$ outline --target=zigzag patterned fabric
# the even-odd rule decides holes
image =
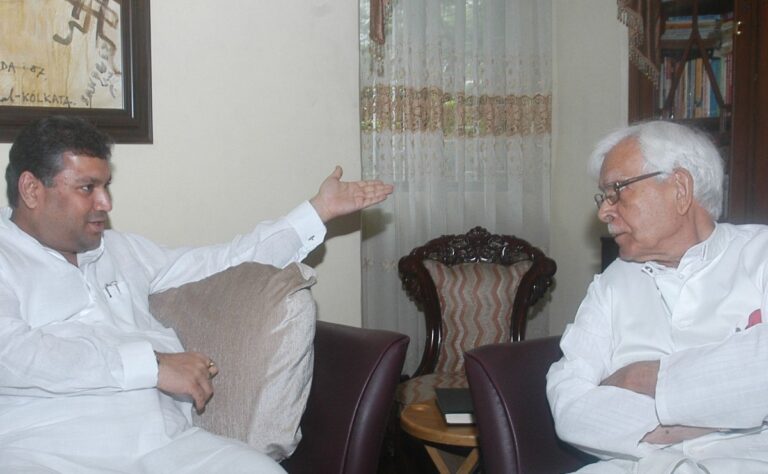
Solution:
[[[510,341],[511,314],[516,293],[522,278],[532,265],[532,261],[524,261],[511,265],[466,263],[450,266],[428,259],[424,263],[434,282],[438,293],[443,318],[443,343],[439,354],[435,373],[413,378],[398,385],[397,400],[404,405],[434,399],[434,387],[456,388],[468,386],[464,370],[463,353],[479,345]]]
[[[532,265],[532,261],[524,261],[508,266],[496,264],[486,264],[468,263],[450,266],[435,261],[427,260],[424,265],[430,273],[437,289],[443,317],[443,342],[438,359],[436,372],[464,373],[463,353],[478,346],[510,340],[511,314],[516,293],[522,278]]]

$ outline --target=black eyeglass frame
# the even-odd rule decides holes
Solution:
[[[657,172],[648,173],[612,183],[610,187],[613,193],[609,195],[606,191],[594,194],[594,199],[598,209],[600,209],[603,203],[607,201],[611,205],[618,203],[620,199],[620,191],[630,185],[639,181],[643,180],[663,174],[663,171],[655,171]]]

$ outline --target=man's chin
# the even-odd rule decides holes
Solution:
[[[619,249],[618,255],[621,260],[629,262],[645,263],[652,259],[645,255],[639,254],[628,249],[622,250],[621,246]]]
[[[619,258],[625,261],[632,262],[641,262],[638,258],[639,256],[634,252],[632,250],[628,245],[620,245],[617,240],[618,250],[618,254]]]
[[[82,242],[78,253],[82,253],[94,250],[100,247],[101,243],[101,234],[97,239],[86,241],[88,242]]]

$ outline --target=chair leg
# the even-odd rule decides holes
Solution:
[[[404,432],[401,427],[399,415],[401,407],[396,401],[391,409],[385,433],[379,465],[377,474],[439,474],[430,458],[423,443]]]

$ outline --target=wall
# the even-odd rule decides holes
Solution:
[[[113,225],[116,229],[140,233],[170,245],[214,243],[248,230],[253,222],[282,215],[303,199],[310,197],[336,163],[343,165],[347,177],[359,178],[358,79],[358,32],[356,3],[313,0],[306,2],[270,2],[246,0],[219,2],[156,0],[151,1],[154,128],[153,145],[117,145],[114,158],[115,168]],[[616,0],[553,0],[554,92],[551,253],[559,268],[550,306],[550,333],[557,334],[571,320],[599,263],[598,237],[603,228],[596,220],[592,199],[597,187],[586,177],[586,159],[595,141],[607,131],[626,122],[626,28],[616,20]],[[330,229],[335,236],[309,257],[320,277],[315,289],[321,319],[360,326],[360,272],[358,220],[353,217]],[[5,168],[8,145],[0,143],[0,167]]]
[[[596,217],[596,210],[592,196],[597,192],[596,184],[586,175],[586,163],[593,146],[605,133],[626,123],[627,111],[627,31],[625,26],[617,20],[616,0],[554,0],[553,16],[554,46],[553,141],[552,171],[551,254],[558,265],[555,286],[549,308],[550,320],[550,334],[560,334],[567,323],[572,320],[593,274],[600,270],[599,236],[606,230]]]
[[[153,145],[119,145],[115,148],[112,227],[142,234],[167,245],[215,243],[250,229],[254,222],[282,215],[302,200],[311,197],[336,163],[343,165],[346,178],[360,177],[358,113],[358,21],[356,3],[315,0],[302,2],[151,0],[154,138]],[[309,257],[320,275],[314,292],[322,319],[360,326],[360,275],[358,222],[353,217],[330,230],[338,234]],[[9,145],[0,143],[0,166],[5,169]],[[5,196],[4,180],[0,189]]]

